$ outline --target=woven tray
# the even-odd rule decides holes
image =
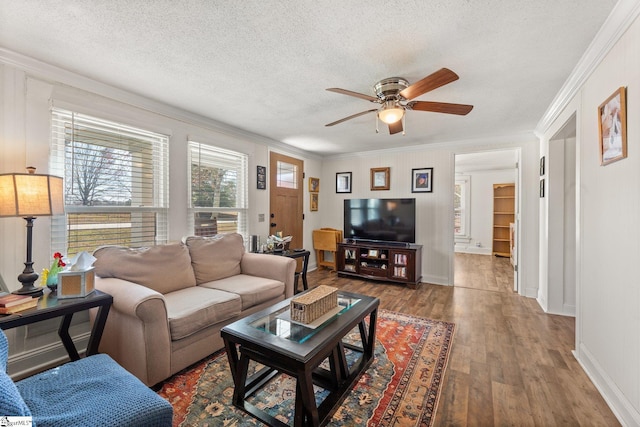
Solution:
[[[307,324],[311,323],[316,319],[337,306],[337,290],[339,289],[323,285],[321,285],[300,296],[293,299],[290,304],[291,319],[295,321]]]

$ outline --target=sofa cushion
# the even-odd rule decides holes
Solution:
[[[179,340],[217,323],[227,320],[239,315],[242,304],[239,295],[221,290],[205,288],[196,286],[168,293],[164,295],[169,321],[171,340]]]
[[[228,292],[238,294],[242,301],[242,311],[246,310],[252,307],[273,299],[279,296],[284,296],[285,286],[283,282],[277,280],[241,274],[198,285],[198,287],[204,287]]]
[[[96,274],[101,277],[111,277],[130,281],[145,286],[163,294],[188,287],[193,287],[196,283],[188,248],[181,243],[159,245],[146,248],[130,248],[118,246],[107,246],[96,249],[94,253],[96,260],[94,264]]]
[[[191,261],[197,284],[204,283],[236,275],[241,273],[240,263],[245,250],[242,237],[239,233],[231,233],[227,234],[221,234],[211,237],[188,236],[184,241],[189,249],[191,257]]]

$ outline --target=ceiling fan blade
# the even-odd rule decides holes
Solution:
[[[413,101],[407,104],[407,108],[413,110],[434,112],[450,114],[465,115],[469,113],[473,109],[473,105],[460,104],[446,103],[440,102],[418,101]]]
[[[401,119],[394,123],[388,125],[390,135],[391,135],[402,132],[403,130],[403,123],[402,125],[403,120]]]
[[[410,100],[430,91],[459,79],[458,75],[452,71],[446,68],[443,68],[402,90],[399,94],[406,99]]]
[[[373,102],[379,103],[382,101],[376,97],[360,93],[347,90],[339,88],[328,88],[327,91],[329,91],[337,93],[355,97],[367,100]]]
[[[377,109],[373,109],[365,111],[364,111],[341,119],[331,123],[324,125],[327,127],[336,125],[346,121],[360,116],[371,112],[378,111]]]

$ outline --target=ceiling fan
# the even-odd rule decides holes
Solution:
[[[472,105],[424,101],[414,101],[413,99],[435,89],[459,79],[457,74],[447,68],[443,68],[410,85],[406,79],[399,77],[384,78],[373,86],[376,96],[368,95],[339,88],[329,88],[325,90],[364,99],[382,106],[381,107],[360,112],[325,125],[326,126],[333,126],[354,118],[373,112],[377,112],[377,117],[388,125],[390,134],[395,134],[404,131],[403,123],[406,110],[426,111],[450,114],[466,115],[473,109]]]

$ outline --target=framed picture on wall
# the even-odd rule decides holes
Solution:
[[[266,189],[266,167],[264,166],[257,166],[257,189]]]
[[[309,180],[309,192],[314,193],[320,192],[319,191],[319,178],[314,178],[310,177]]]
[[[352,192],[351,188],[352,174],[351,172],[337,172],[336,175],[336,193],[350,193]]]
[[[432,182],[433,184],[433,168],[420,168],[418,169],[412,169],[412,175],[411,179],[412,185],[412,193],[427,192],[433,192]]]
[[[390,167],[384,167],[382,168],[370,168],[371,178],[371,185],[370,189],[373,191],[378,190],[390,190]]]
[[[626,117],[626,87],[620,87],[598,107],[599,127],[599,148],[601,165],[603,166],[627,157],[627,140]]]
[[[317,193],[310,193],[310,211],[318,211],[318,198],[319,194]]]

